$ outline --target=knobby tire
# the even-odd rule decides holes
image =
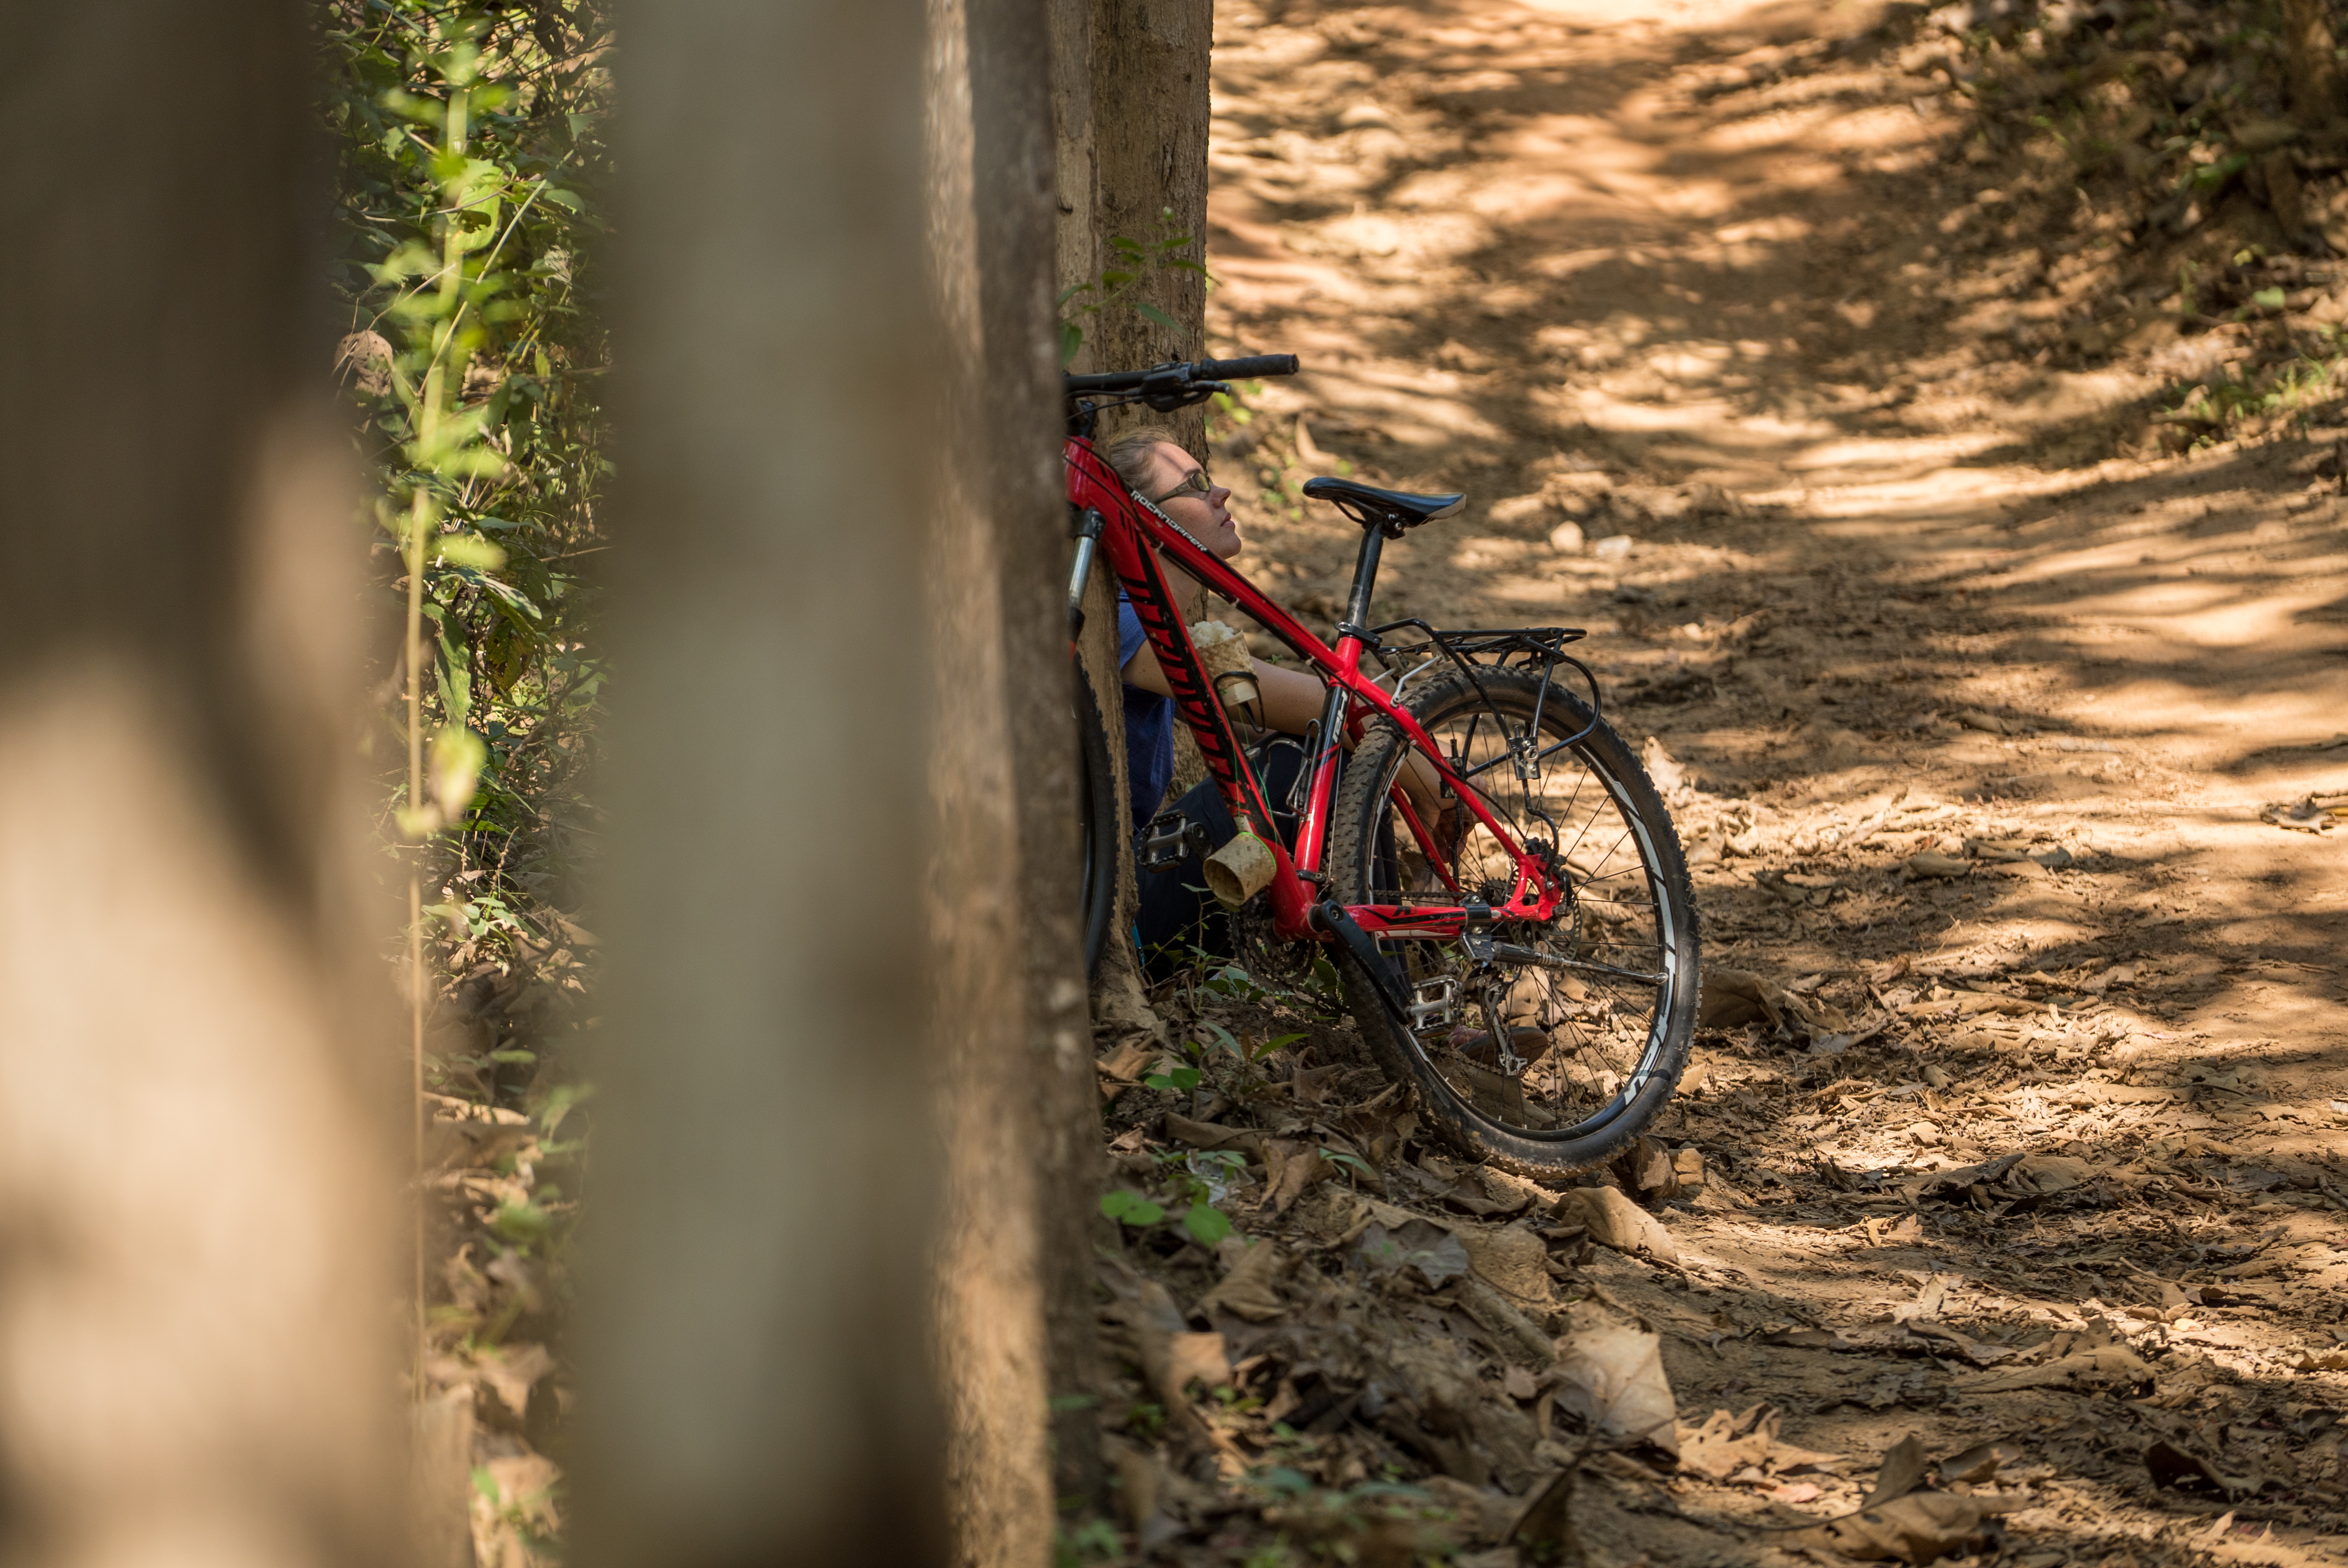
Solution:
[[[1349,1007],[1381,1068],[1413,1089],[1430,1129],[1461,1153],[1536,1175],[1559,1176],[1610,1159],[1653,1123],[1684,1071],[1695,1026],[1698,991],[1698,929],[1684,856],[1665,806],[1630,747],[1575,698],[1523,669],[1479,669],[1482,693],[1455,671],[1419,690],[1405,706],[1447,753],[1484,767],[1473,781],[1520,843],[1544,838],[1557,850],[1575,898],[1541,931],[1502,923],[1495,937],[1554,960],[1478,968],[1461,944],[1391,938],[1383,948],[1407,992],[1450,976],[1463,1002],[1450,1030],[1413,1030],[1397,1022],[1369,978],[1342,948],[1334,949]],[[1426,863],[1387,795],[1410,744],[1389,720],[1374,721],[1345,766],[1334,805],[1328,866],[1331,890],[1341,904],[1459,902]],[[1506,865],[1488,830],[1464,834],[1455,876],[1497,907],[1507,898]],[[1507,760],[1509,740],[1527,734],[1538,701],[1542,749],[1588,732],[1543,760],[1540,779],[1529,781]],[[1520,1073],[1474,1037],[1475,1029],[1540,1053]]]

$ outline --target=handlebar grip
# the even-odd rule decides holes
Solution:
[[[1193,374],[1202,379],[1223,380],[1289,375],[1297,374],[1301,368],[1298,357],[1292,354],[1267,354],[1224,360],[1204,360],[1195,363]]]

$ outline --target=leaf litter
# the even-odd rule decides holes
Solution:
[[[2343,1560],[2320,1542],[2342,1528],[2348,1348],[2330,1334],[2348,1263],[2337,1221],[2348,1177],[2333,1148],[2348,1090],[2282,1062],[2339,1038],[2310,898],[2252,931],[2196,822],[2219,816],[2286,849],[2332,843],[2203,804],[2194,764],[2150,732],[2158,718],[2073,701],[2101,666],[2040,653],[2011,616],[2034,550],[2105,527],[2093,548],[2164,551],[2259,497],[2183,500],[2206,467],[2137,464],[2108,503],[2072,505],[2060,473],[1999,468],[1964,531],[1903,555],[1849,531],[1874,490],[1811,509],[1809,469],[1760,500],[1644,469],[1653,420],[1735,421],[1734,395],[1664,362],[1654,288],[1696,322],[1759,276],[1648,237],[1617,285],[1607,235],[1560,244],[1496,223],[1470,268],[1417,245],[1451,209],[1510,211],[1550,112],[1602,138],[1609,100],[1551,102],[1600,58],[1680,106],[1671,136],[1746,135],[1807,92],[1865,95],[1930,52],[1999,83],[2024,53],[2137,26],[2132,4],[2086,23],[2033,5],[1800,14],[1782,38],[1611,31],[1464,2],[1457,35],[1416,11],[1237,5],[1217,15],[1218,245],[1249,251],[1210,303],[1231,341],[1269,348],[1313,333],[1467,423],[1525,393],[1523,428],[1468,466],[1456,436],[1415,436],[1401,405],[1346,405],[1351,383],[1268,384],[1246,442],[1218,422],[1267,583],[1306,613],[1340,603],[1350,536],[1285,497],[1312,471],[1297,427],[1378,482],[1465,488],[1491,517],[1395,554],[1394,611],[1475,625],[1537,603],[1601,630],[1609,709],[1673,804],[1705,922],[1700,1035],[1679,1098],[1643,1146],[1565,1186],[1536,1187],[1432,1145],[1312,979],[1257,977],[1253,1000],[1181,984],[1155,999],[1174,1039],[1204,1016],[1247,1042],[1303,1035],[1242,1071],[1222,1052],[1197,1093],[1149,1089],[1143,1057],[1103,1071],[1118,1158],[1229,1151],[1247,1163],[1226,1204],[1240,1237],[1279,1248],[1242,1296],[1234,1242],[1204,1246],[1171,1223],[1120,1232],[1120,1257],[1222,1339],[1232,1381],[1184,1396],[1217,1443],[1182,1439],[1144,1367],[1119,1349],[1101,1413],[1117,1443],[1151,1455],[1153,1526],[1124,1549],[1166,1563],[1778,1563],[1965,1558],[2028,1565]],[[2020,159],[1950,87],[1923,112],[1906,86],[1885,102],[1934,149],[1912,172],[1847,177],[1918,216],[1918,240],[1992,267],[2043,241],[1934,227]],[[1853,419],[1899,442],[1903,405],[1825,406],[1902,365],[1733,349],[1734,376],[1847,434]],[[1828,317],[1867,263],[1821,230],[1835,264],[1767,274],[1791,313]],[[1974,402],[1932,431],[1976,430],[2027,356],[1998,339],[1967,362]],[[2289,859],[2230,838],[2225,854],[2296,890]],[[2172,5],[2161,19],[2210,65],[2209,26]],[[2265,528],[2295,551],[2325,511]],[[2260,997],[2299,1007],[2296,1037],[2260,1015]],[[1414,195],[1396,206],[1375,181],[1386,159]],[[2317,778],[2247,798],[2322,796]]]

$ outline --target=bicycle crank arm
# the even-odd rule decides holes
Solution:
[[[1663,973],[1645,974],[1600,963],[1560,958],[1509,943],[1496,942],[1492,944],[1492,957],[1496,962],[1538,967],[1555,970],[1591,973],[1654,984],[1663,982],[1667,977]]]
[[[1376,942],[1334,900],[1325,900],[1313,906],[1308,919],[1313,927],[1331,934],[1342,942],[1370,979],[1388,1012],[1406,1031],[1415,1027],[1408,1002]]]

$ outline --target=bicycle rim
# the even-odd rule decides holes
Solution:
[[[1680,847],[1661,802],[1626,746],[1580,703],[1524,671],[1481,671],[1482,692],[1457,676],[1437,684],[1411,704],[1430,736],[1513,837],[1547,859],[1566,890],[1553,920],[1495,924],[1496,961],[1480,964],[1464,943],[1389,938],[1384,948],[1420,1012],[1407,1028],[1380,1009],[1375,1016],[1452,1138],[1532,1164],[1559,1169],[1591,1163],[1634,1138],[1672,1091],[1693,1033],[1696,977],[1694,917]],[[1477,897],[1496,907],[1508,901],[1514,864],[1489,830],[1471,818],[1448,861],[1432,865],[1394,812],[1387,792],[1404,759],[1405,744],[1391,732],[1355,758],[1362,776],[1349,794],[1354,832],[1343,834],[1351,902],[1451,904]],[[1523,766],[1526,740],[1538,763]]]

